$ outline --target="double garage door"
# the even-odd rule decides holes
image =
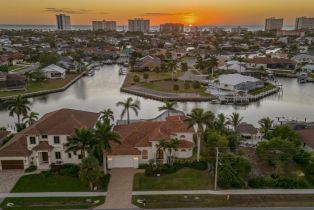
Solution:
[[[18,169],[24,169],[23,160],[1,160],[2,171],[3,170]]]
[[[111,168],[138,168],[138,157],[134,156],[110,156],[112,157],[108,158],[108,167]]]

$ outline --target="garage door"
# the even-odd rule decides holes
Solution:
[[[24,169],[23,162],[23,160],[3,160],[1,161],[2,169],[2,170],[17,169]]]
[[[132,156],[113,156],[110,161],[110,165],[109,163],[110,168],[132,168],[137,167],[136,163],[138,162],[134,160]]]

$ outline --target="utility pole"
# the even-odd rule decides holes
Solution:
[[[216,149],[216,158],[215,173],[215,177],[214,186],[214,190],[217,190],[217,186],[218,172],[218,164],[219,160],[218,162],[219,156],[219,150],[217,146]]]

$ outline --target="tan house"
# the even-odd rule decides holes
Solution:
[[[108,168],[138,168],[139,164],[143,164],[147,163],[151,160],[157,161],[162,163],[166,163],[167,154],[163,150],[158,148],[158,145],[161,140],[167,140],[171,138],[178,139],[180,143],[177,149],[174,153],[175,157],[180,158],[188,158],[192,157],[194,145],[193,136],[195,132],[192,127],[190,129],[184,121],[186,117],[181,115],[172,116],[160,121],[145,121],[122,125],[116,125],[113,130],[120,134],[121,138],[121,144],[113,144],[111,153],[108,156]]]
[[[72,135],[75,129],[84,127],[93,128],[98,120],[100,114],[96,113],[69,109],[62,109],[45,114],[42,118],[32,125],[19,133],[11,140],[0,149],[0,170],[15,169],[25,169],[32,165],[36,166],[40,169],[48,169],[51,163],[60,164],[68,163],[79,164],[82,158],[80,152],[66,152],[65,144],[67,143],[68,137]]]

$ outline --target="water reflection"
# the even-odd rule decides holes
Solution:
[[[121,107],[116,107],[116,102],[125,99],[130,96],[140,99],[141,105],[141,109],[138,118],[150,118],[159,114],[158,108],[162,103],[158,101],[138,97],[120,92],[120,88],[124,80],[124,76],[119,76],[118,72],[119,68],[114,66],[107,66],[97,71],[93,77],[84,77],[63,92],[50,94],[45,96],[40,96],[32,98],[32,103],[31,107],[33,111],[40,113],[42,115],[50,111],[62,108],[72,108],[97,112],[109,107],[114,111],[116,120],[120,118]],[[273,117],[281,116],[285,116],[293,118],[304,119],[305,117],[309,120],[314,120],[314,111],[313,106],[314,102],[313,91],[314,84],[298,84],[296,79],[279,79],[282,84],[284,89],[283,95],[273,95],[246,106],[221,105],[199,102],[179,103],[179,109],[189,113],[194,107],[202,108],[213,111],[215,113],[222,113],[229,114],[236,111],[245,117],[246,121],[256,124],[260,118],[267,116]],[[0,107],[0,126],[14,125],[13,118],[9,117],[8,112]],[[135,117],[132,112],[131,117]]]

